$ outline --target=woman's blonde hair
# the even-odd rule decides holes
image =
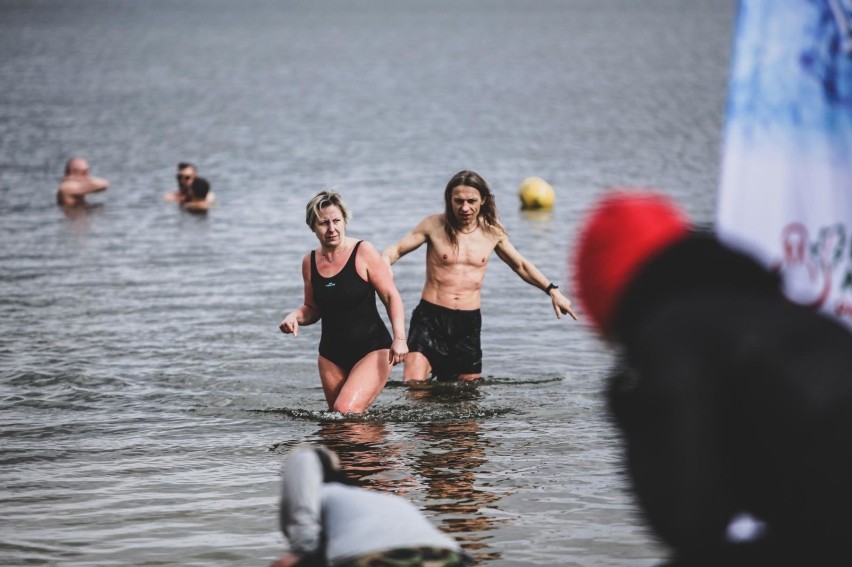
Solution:
[[[340,210],[343,216],[344,222],[347,224],[351,217],[351,213],[339,193],[333,190],[326,190],[320,192],[309,201],[306,207],[306,224],[313,230],[319,214],[322,209],[331,205],[337,206]]]

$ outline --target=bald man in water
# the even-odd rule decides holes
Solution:
[[[68,207],[82,206],[86,204],[85,196],[91,193],[100,192],[109,188],[109,182],[105,179],[89,175],[89,163],[81,157],[72,157],[66,163],[64,176],[58,188],[57,195],[57,204]]]
[[[383,257],[390,266],[401,257],[427,243],[426,278],[420,303],[412,314],[408,339],[409,352],[404,362],[404,382],[423,382],[432,373],[440,380],[475,380],[481,377],[481,350],[480,343],[481,321],[481,290],[490,256],[493,251],[525,282],[545,292],[549,296],[558,319],[567,314],[576,319],[569,299],[528,260],[515,249],[499,220],[491,191],[484,179],[473,171],[461,171],[450,180],[445,191],[445,212],[425,217],[407,236],[383,250]]]

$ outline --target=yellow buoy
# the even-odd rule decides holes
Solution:
[[[522,209],[552,209],[555,199],[555,192],[551,185],[541,178],[537,177],[528,177],[521,182],[518,192],[522,205]]]

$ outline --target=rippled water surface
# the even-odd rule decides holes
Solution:
[[[0,0],[0,437],[0,563],[7,565],[266,565],[282,548],[276,520],[280,463],[288,448],[305,441],[326,443],[341,453],[345,466],[369,486],[407,496],[487,565],[655,565],[664,554],[643,529],[625,487],[616,432],[607,420],[600,391],[613,356],[582,323],[555,319],[547,299],[493,257],[483,299],[484,384],[411,389],[401,386],[401,368],[367,415],[351,420],[326,411],[315,367],[319,325],[287,338],[276,330],[282,316],[301,302],[300,259],[317,241],[304,224],[304,203],[322,187],[338,186],[355,214],[348,233],[384,248],[429,212],[440,211],[443,185],[459,169],[475,169],[492,184],[503,221],[518,249],[567,291],[571,273],[566,261],[581,214],[606,185],[658,186],[676,196],[698,221],[713,216],[734,0],[553,0],[436,1]],[[86,211],[64,212],[53,203],[65,158],[78,153],[112,184]],[[196,161],[220,203],[207,215],[187,214],[162,201],[180,160]],[[515,188],[530,174],[546,178],[557,190],[557,207],[549,214],[519,212]],[[409,314],[422,287],[424,254],[420,250],[396,264],[395,275]]]

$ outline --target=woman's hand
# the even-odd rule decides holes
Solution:
[[[408,351],[407,343],[405,339],[400,338],[394,339],[389,350],[389,361],[393,366],[403,362]]]
[[[289,334],[298,335],[299,324],[295,313],[290,313],[292,314],[287,315],[279,326],[282,333]]]

